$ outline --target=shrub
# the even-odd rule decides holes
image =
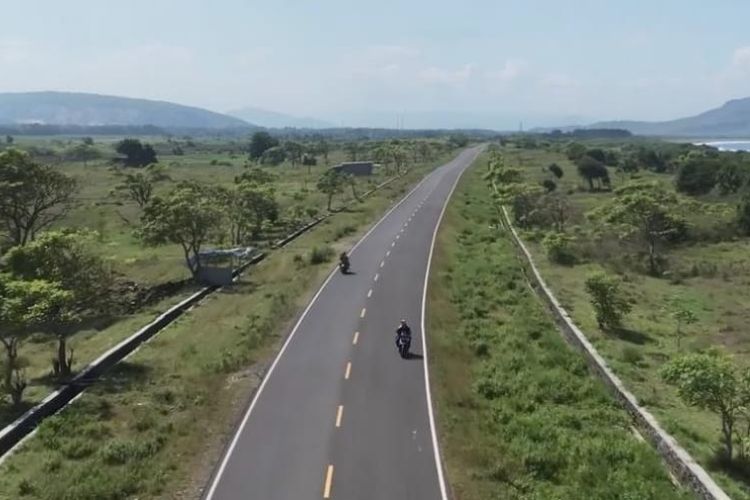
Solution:
[[[314,247],[310,253],[309,260],[310,264],[316,265],[324,263],[329,261],[333,257],[334,251],[331,247]]]
[[[555,182],[549,179],[545,179],[542,183],[542,187],[548,192],[552,192],[556,190],[557,186]]]
[[[571,250],[570,245],[572,238],[562,233],[550,232],[543,238],[542,243],[547,253],[547,256],[550,261],[557,264],[569,265],[574,263],[576,259]]]
[[[638,365],[642,361],[643,357],[640,351],[636,347],[632,346],[625,346],[622,350],[622,358],[626,363],[634,365]]]
[[[334,233],[334,239],[336,240],[354,233],[357,229],[351,225],[345,225],[337,228]]]
[[[701,159],[697,159],[684,164],[678,171],[675,180],[675,186],[678,191],[691,195],[701,195],[709,193],[715,187],[718,167],[715,163]]]
[[[623,295],[620,289],[620,282],[615,278],[609,276],[602,272],[591,275],[587,278],[585,283],[586,291],[590,295],[593,308],[594,306],[597,322],[600,328],[604,330],[610,330],[615,329],[621,326],[622,317],[631,311],[631,306]]]

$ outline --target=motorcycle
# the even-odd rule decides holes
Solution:
[[[407,359],[409,356],[409,351],[411,342],[411,338],[405,335],[399,335],[396,339],[396,346],[400,355],[403,359]]]
[[[340,261],[339,266],[340,270],[342,274],[348,274],[349,272],[350,264],[348,260],[344,261]]]

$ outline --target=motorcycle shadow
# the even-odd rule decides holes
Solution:
[[[423,360],[423,355],[415,353],[410,353],[412,352],[408,353],[405,359],[410,360]]]

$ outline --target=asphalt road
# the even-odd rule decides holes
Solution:
[[[263,382],[214,475],[205,496],[206,500],[300,500],[325,498],[359,500],[444,500],[445,490],[433,422],[422,331],[423,297],[434,234],[443,210],[461,172],[477,157],[479,147],[462,151],[454,160],[432,172],[361,240],[350,253],[352,275],[332,273],[301,316]],[[406,318],[413,330],[412,359],[401,360],[393,343],[399,319]]]

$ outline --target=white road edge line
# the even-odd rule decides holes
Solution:
[[[474,162],[478,156],[481,150],[478,150],[467,167],[462,170],[457,177],[444,203],[433,233],[425,274],[421,310],[421,323],[424,375],[427,403],[433,448],[441,495],[441,500],[448,500],[447,490],[446,486],[437,436],[429,378],[429,364],[427,347],[425,323],[425,318],[427,295],[431,263],[437,236],[444,214],[455,189],[464,173]]]
[[[338,265],[331,272],[315,294],[299,318],[264,377],[253,398],[230,444],[212,481],[211,486],[205,500],[211,500],[237,443],[257,402],[274,370],[297,331],[300,325],[325,288],[338,271]],[[395,205],[384,214],[350,250],[350,256],[358,246],[365,241],[372,232],[428,180],[438,168],[425,177]]]

